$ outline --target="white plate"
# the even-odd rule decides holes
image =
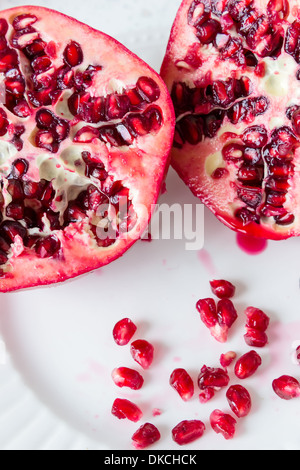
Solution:
[[[159,427],[162,437],[152,450],[179,449],[171,438],[171,428],[183,419],[202,419],[207,427],[204,437],[185,449],[300,449],[300,400],[282,401],[272,392],[271,381],[283,373],[300,377],[300,368],[293,360],[293,348],[300,343],[299,239],[270,243],[264,252],[255,256],[248,255],[237,246],[235,234],[226,228],[205,210],[205,245],[202,251],[186,251],[185,240],[157,240],[137,243],[123,258],[96,272],[59,286],[1,295],[0,325],[2,340],[0,344],[0,449],[5,450],[127,449],[132,450],[131,436],[141,423],[149,421]],[[217,366],[220,354],[231,349],[241,354],[249,350],[243,339],[245,321],[242,310],[250,304],[266,310],[272,321],[269,331],[270,345],[261,351],[263,365],[256,375],[244,382],[253,397],[253,409],[249,416],[238,421],[236,437],[230,442],[211,431],[208,421],[210,412],[216,408],[229,410],[224,391],[219,392],[213,400],[205,405],[199,403],[197,395],[188,403],[183,403],[167,382],[174,367],[185,367],[196,381],[201,365]],[[141,0],[40,1],[32,2],[58,9],[114,36],[158,70],[165,50],[171,25],[180,0],[153,0],[148,6]],[[118,347],[113,341],[111,332],[115,322],[126,316],[132,318],[139,327],[134,338],[142,337],[154,343],[156,355],[150,371],[143,372],[146,384],[138,393],[117,388],[111,381],[111,370],[117,366],[139,367],[131,358],[128,347]],[[229,342],[224,345],[217,343],[201,323],[195,310],[197,298],[210,296],[209,280],[214,277],[228,278],[237,284],[236,306],[240,316],[232,330]],[[125,397],[133,400],[143,409],[144,417],[140,424],[117,420],[109,413],[115,397]],[[160,202],[199,204],[171,169],[167,181],[167,192]],[[20,5],[21,1],[2,0],[1,6],[5,8]],[[153,416],[153,409],[161,409],[161,415]]]

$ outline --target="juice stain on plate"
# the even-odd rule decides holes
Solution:
[[[198,258],[205,268],[210,275],[215,275],[216,273],[216,269],[213,262],[209,252],[204,249],[203,249],[199,251],[198,252]]]
[[[245,252],[250,255],[256,255],[262,253],[267,247],[268,243],[266,239],[253,237],[242,233],[237,233],[236,239],[237,241],[238,246]]]

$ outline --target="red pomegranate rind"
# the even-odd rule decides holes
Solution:
[[[298,380],[293,377],[287,375],[283,375],[272,382],[272,386],[275,393],[282,399],[286,400],[290,400],[294,398],[300,397],[300,384]]]
[[[175,389],[183,401],[188,401],[193,397],[194,393],[194,385],[193,381],[191,377],[186,370],[182,368],[178,368],[173,371],[170,376],[169,382],[171,386]]]
[[[130,421],[137,422],[142,418],[143,414],[139,407],[134,403],[126,399],[117,398],[113,403],[111,413],[119,419],[129,419]]]
[[[190,189],[224,224],[233,229],[253,236],[278,240],[300,235],[299,185],[298,170],[300,155],[300,116],[297,96],[300,84],[299,65],[300,61],[299,44],[300,25],[298,15],[298,0],[225,0],[221,2],[214,0],[183,0],[173,25],[161,72],[173,99],[176,117],[176,126],[172,152],[172,165]]]
[[[1,181],[0,196],[0,235],[8,244],[0,254],[0,291],[5,292],[35,286],[61,282],[101,267],[120,257],[141,237],[150,219],[166,175],[174,130],[174,111],[167,88],[159,75],[122,45],[107,35],[56,11],[34,6],[23,6],[1,12],[0,43],[0,73],[2,78],[3,100],[0,110]],[[24,169],[20,171],[15,165],[22,160]]]
[[[247,389],[241,385],[237,384],[238,385],[233,385],[227,390],[226,395],[229,405],[231,409],[235,414],[239,418],[244,417],[248,415],[251,409],[252,405],[251,397]]]
[[[159,440],[161,436],[159,431],[156,426],[155,426],[151,423],[145,423],[133,434],[132,439],[132,443],[135,448],[141,450],[147,448]]]
[[[203,422],[199,420],[184,420],[177,424],[172,430],[172,438],[177,444],[181,445],[185,445],[190,443],[202,437],[205,430],[205,426]]]
[[[236,420],[230,415],[221,411],[222,410],[215,410],[211,413],[210,418],[210,423],[212,428],[217,434],[221,434],[226,440],[232,439],[233,438],[235,434],[235,430]]]
[[[136,325],[132,322],[132,320],[128,318],[124,318],[116,323],[113,329],[113,338],[117,345],[124,346],[128,344],[132,338],[135,333],[137,329]]]

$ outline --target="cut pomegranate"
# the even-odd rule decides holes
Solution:
[[[260,356],[256,351],[252,350],[240,357],[236,362],[234,372],[235,370],[235,375],[240,379],[245,379],[253,375],[257,370],[262,363],[262,360]]]
[[[0,31],[0,71],[3,95],[0,108],[1,170],[1,192],[0,236],[8,243],[0,260],[0,291],[4,292],[64,281],[106,265],[125,253],[143,234],[149,222],[164,181],[169,162],[169,154],[174,132],[174,111],[167,88],[159,75],[117,41],[61,13],[41,7],[22,6],[1,12]]]
[[[286,375],[284,375],[274,380],[272,384],[273,389],[276,394],[282,399],[286,400],[290,400],[294,398],[300,397],[300,384],[298,380],[293,377]]]
[[[216,280],[210,281],[210,284],[212,292],[220,299],[229,299],[234,296],[235,292],[235,286],[230,282],[223,279],[219,279],[221,280]]]
[[[172,387],[176,390],[182,399],[182,400],[187,401],[193,397],[194,393],[194,385],[193,381],[191,377],[185,369],[179,368],[173,371],[170,377],[169,382]]]
[[[231,439],[233,438],[235,434],[235,430],[236,420],[230,415],[225,413],[220,410],[215,410],[211,413],[210,418],[210,423],[213,430],[218,434],[220,433],[227,440]]]
[[[125,367],[118,367],[120,368],[115,368],[112,373],[112,378],[115,384],[119,387],[126,387],[130,388],[134,390],[138,390],[142,388],[144,382],[143,378],[139,372],[133,369]]]
[[[231,409],[235,414],[238,418],[244,417],[248,415],[251,409],[252,404],[250,395],[247,389],[241,385],[233,385],[226,391],[226,397]]]
[[[117,398],[113,403],[111,413],[119,419],[129,419],[130,421],[137,422],[142,418],[143,414],[139,407],[137,405],[130,401],[126,399]]]
[[[141,339],[140,339],[131,343],[130,350],[132,356],[135,361],[139,364],[140,364],[143,369],[148,369],[151,365],[153,361],[154,352],[154,348],[152,344],[145,340]]]
[[[158,441],[161,438],[160,433],[156,426],[150,423],[145,423],[133,434],[132,439],[133,446],[137,449],[141,450],[146,448]]]
[[[172,152],[172,164],[174,168],[193,193],[226,225],[232,229],[255,237],[267,239],[283,239],[300,234],[299,177],[298,169],[300,158],[300,116],[297,96],[299,88],[300,38],[300,26],[298,4],[293,0],[225,0],[221,2],[201,0],[183,0],[176,16],[161,69],[161,75],[165,81],[171,94],[176,114],[176,126]],[[191,50],[196,58],[190,62]]]
[[[222,298],[216,306],[214,299],[209,298],[201,299],[197,302],[196,307],[204,324],[208,327],[212,336],[218,341],[222,343],[226,342],[228,338],[228,333],[233,324],[237,318],[237,313],[235,308],[231,300],[226,298]]]
[[[135,333],[137,329],[136,325],[128,318],[124,318],[116,323],[113,329],[113,337],[116,343],[117,344],[121,346],[127,345],[130,341]]]
[[[184,420],[177,424],[172,430],[172,437],[175,442],[180,445],[185,445],[190,443],[202,437],[205,430],[205,426],[203,422],[199,420]]]

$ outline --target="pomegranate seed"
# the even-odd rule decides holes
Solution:
[[[113,329],[113,337],[115,341],[118,345],[123,346],[128,344],[135,333],[137,329],[136,325],[128,318],[125,318],[116,323],[116,324]]]
[[[22,176],[27,173],[29,166],[28,162],[24,159],[16,159],[12,164],[12,168],[9,177],[14,178],[18,178]]]
[[[25,29],[33,24],[37,21],[37,17],[35,15],[29,14],[22,14],[18,16],[13,20],[13,26],[16,31],[20,31],[24,29]]]
[[[229,175],[229,171],[225,168],[222,167],[215,169],[213,173],[211,175],[212,178],[217,180],[227,176]]]
[[[200,313],[200,317],[203,323],[209,328],[210,328],[216,325],[217,321],[217,310],[215,301],[211,298],[207,298],[205,299],[201,299],[197,302],[196,307],[199,313]]]
[[[208,388],[212,388],[216,391],[228,385],[230,379],[226,371],[220,368],[210,368],[204,365],[201,369],[200,373],[198,377],[198,385],[200,390],[204,390]]]
[[[296,358],[299,364],[300,364],[300,344],[296,349]]]
[[[119,419],[129,419],[130,421],[137,422],[142,418],[143,414],[139,407],[130,401],[126,399],[122,399],[118,398],[114,401],[112,408],[111,413]]]
[[[215,393],[214,389],[209,387],[199,393],[199,400],[201,404],[204,404],[211,400],[214,397]]]
[[[188,444],[202,437],[205,430],[205,426],[203,422],[199,420],[184,420],[177,424],[172,430],[172,438],[177,444],[182,445]]]
[[[71,41],[67,46],[64,51],[64,59],[67,64],[71,67],[75,67],[79,65],[83,62],[83,53],[81,47],[77,42],[73,41]]]
[[[27,231],[25,227],[18,222],[16,221],[10,221],[6,220],[1,224],[0,229],[0,235],[3,236],[8,243],[12,243],[14,242],[16,237],[18,236],[23,239],[27,236]]]
[[[132,442],[135,448],[138,449],[145,449],[159,440],[161,436],[159,430],[153,424],[149,423],[145,423],[133,434],[132,438]]]
[[[300,384],[297,379],[288,375],[283,375],[277,379],[273,380],[272,386],[274,391],[278,396],[284,400],[290,400],[294,398],[300,397]]]
[[[257,371],[258,367],[262,364],[262,360],[260,356],[253,350],[250,351],[239,358],[235,365],[235,369],[234,369],[236,376],[240,379],[245,379],[251,376]]]
[[[246,316],[247,318],[246,323],[246,327],[249,328],[256,329],[262,332],[266,331],[269,325],[270,319],[263,311],[257,308],[253,307],[248,307],[245,311]]]
[[[40,258],[48,258],[53,256],[57,254],[60,249],[61,245],[60,241],[58,240],[56,236],[52,235],[51,235],[44,238],[42,238],[36,243],[35,250],[37,254]]]
[[[0,36],[5,36],[8,30],[8,25],[7,21],[3,18],[1,18],[0,21]]]
[[[115,384],[119,387],[127,387],[133,390],[139,390],[143,386],[144,380],[140,373],[138,371],[125,367],[118,367],[120,368],[115,368],[112,373],[112,377]]]
[[[222,367],[226,369],[228,367],[229,367],[236,358],[236,353],[232,351],[230,351],[224,354],[221,354],[220,359],[220,363]]]
[[[268,338],[265,332],[256,329],[248,328],[246,333],[244,337],[246,344],[252,347],[262,348],[268,344]]]
[[[212,291],[219,299],[226,298],[231,298],[234,296],[235,292],[235,287],[231,282],[224,280],[211,280],[210,283]]]
[[[267,144],[268,140],[268,136],[267,131],[265,127],[259,126],[251,126],[253,127],[248,127],[244,132],[242,138],[242,139],[244,143],[247,147],[260,148],[261,148]]]
[[[154,349],[152,345],[148,341],[144,340],[140,339],[142,340],[137,340],[132,343],[131,344],[130,351],[133,358],[138,364],[140,364],[143,369],[147,369],[151,366],[153,359]]]
[[[250,395],[246,388],[241,385],[232,385],[227,391],[226,396],[231,409],[235,414],[238,418],[244,417],[248,415],[251,409],[252,404]]]
[[[190,376],[185,369],[179,368],[173,371],[170,377],[169,382],[171,386],[175,389],[183,400],[186,401],[190,400],[193,397],[194,393],[194,386],[192,378]]]
[[[222,434],[225,439],[228,440],[233,438],[235,433],[235,429],[236,421],[232,416],[223,412],[219,410],[215,410],[211,413],[210,418],[210,423],[213,430],[217,433],[218,433]]]
[[[146,102],[151,103],[157,100],[160,96],[160,90],[158,86],[154,80],[148,77],[143,77],[139,78],[137,82],[136,87],[137,90],[140,95]]]
[[[236,320],[238,316],[235,308],[231,300],[226,298],[224,298],[219,301],[217,305],[217,315],[219,324],[222,326],[224,325],[225,327],[230,328]]]
[[[208,19],[202,23],[197,28],[197,36],[199,40],[202,44],[209,44],[213,42],[217,35],[217,34],[221,32],[221,24],[216,20],[212,19]]]
[[[23,219],[24,215],[24,206],[20,203],[16,202],[12,202],[7,205],[5,213],[8,218],[11,218],[15,220],[19,220]]]

